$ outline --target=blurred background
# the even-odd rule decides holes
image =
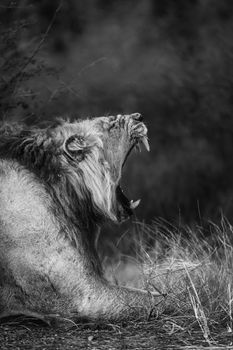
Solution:
[[[233,217],[233,25],[233,2],[229,0],[77,0],[21,0],[15,1],[1,0],[0,7],[0,118],[6,120],[23,120],[30,124],[54,119],[59,116],[69,116],[75,118],[138,112],[142,114],[149,130],[151,152],[131,155],[123,178],[128,197],[135,200],[141,197],[142,203],[136,211],[137,219],[149,223],[156,218],[161,217],[171,222],[183,223],[201,222],[207,220],[218,221],[223,213],[231,221]]]

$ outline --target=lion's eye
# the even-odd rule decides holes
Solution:
[[[110,123],[108,127],[108,131],[109,131],[115,127],[116,127],[116,121],[114,121]]]

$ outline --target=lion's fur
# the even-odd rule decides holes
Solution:
[[[115,194],[116,179],[120,177],[120,170],[116,166],[119,156],[112,165],[111,161],[118,146],[114,144],[106,151],[108,139],[109,118],[104,117],[90,120],[70,122],[60,121],[57,125],[42,129],[25,127],[20,125],[3,125],[0,131],[0,279],[0,306],[2,311],[11,310],[21,312],[28,310],[38,312],[92,318],[116,318],[125,317],[135,305],[142,306],[148,304],[148,297],[143,294],[108,285],[103,278],[100,263],[94,247],[95,233],[105,218],[116,221]],[[108,151],[108,158],[104,157]],[[73,155],[77,157],[74,162]]]

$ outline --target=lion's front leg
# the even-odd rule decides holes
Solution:
[[[81,302],[74,299],[74,305],[73,303],[74,310],[77,306],[77,316],[83,317],[89,319],[119,320],[131,317],[138,318],[147,318],[156,307],[164,299],[163,295],[156,292],[148,292],[148,291],[131,288],[114,286],[107,283],[106,281],[98,279],[93,279],[86,289]]]

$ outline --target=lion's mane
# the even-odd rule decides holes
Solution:
[[[112,204],[114,200],[113,184],[110,176],[108,164],[101,158],[99,150],[103,148],[103,144],[99,134],[94,129],[85,134],[85,139],[88,147],[85,151],[85,159],[77,165],[63,153],[65,140],[69,137],[68,127],[69,123],[64,120],[59,120],[57,124],[45,129],[27,127],[18,124],[12,125],[7,124],[2,126],[0,130],[0,157],[13,159],[20,163],[35,174],[37,179],[43,184],[55,203],[54,210],[60,212],[55,214],[59,217],[64,216],[73,222],[81,231],[87,224],[91,227],[96,224],[100,224],[104,216],[113,220],[117,220],[112,211]],[[74,243],[77,236],[69,237]]]

